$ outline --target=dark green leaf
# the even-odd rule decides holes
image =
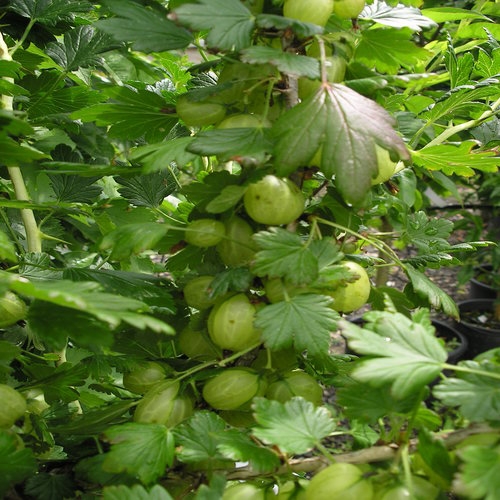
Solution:
[[[252,46],[242,51],[241,60],[246,63],[253,64],[270,64],[274,66],[281,72],[298,77],[303,76],[312,79],[320,79],[320,68],[318,60],[310,57],[302,56],[270,47],[260,46]]]
[[[173,438],[169,430],[164,425],[131,423],[110,427],[104,434],[105,438],[111,445],[111,449],[106,455],[103,465],[104,469],[110,472],[117,473],[125,472],[136,477],[145,485],[150,485],[163,475],[167,466],[172,465],[174,456],[174,445]]]
[[[76,13],[83,13],[91,10],[92,6],[85,0],[12,0],[10,4],[9,8],[24,17],[30,18],[46,25],[53,26],[59,22],[71,20],[74,18]]]
[[[0,165],[11,166],[17,166],[21,163],[28,163],[32,161],[47,158],[48,155],[26,144],[21,143],[21,144],[9,137],[4,137],[0,136],[0,150],[2,151],[2,155],[0,159]]]
[[[322,33],[323,29],[322,27],[312,23],[307,23],[277,15],[269,14],[259,14],[257,17],[257,24],[260,28],[269,29],[275,28],[278,31],[285,31],[290,29],[301,38],[308,38]]]
[[[234,291],[243,292],[249,289],[253,280],[253,275],[247,267],[239,267],[235,268],[230,268],[218,273],[210,285],[211,291],[212,289],[211,295],[215,297],[223,295],[229,291]]]
[[[172,128],[177,122],[177,118],[173,113],[173,107],[169,107],[165,99],[153,92],[146,90],[134,90],[124,87],[113,87],[106,90],[107,95],[113,102],[91,106],[73,113],[72,117],[86,121],[95,121],[98,126],[110,126],[108,133],[112,137],[118,137],[122,139],[133,139],[143,136],[152,141],[164,139]]]
[[[296,397],[283,404],[277,401],[260,398],[256,398],[253,403],[254,415],[258,425],[252,429],[253,434],[259,439],[268,444],[277,445],[282,451],[294,454],[305,453],[313,448],[332,432],[336,429],[336,425],[325,407],[317,407],[302,398]]]
[[[243,196],[245,192],[246,188],[244,186],[234,185],[224,187],[218,196],[213,199],[207,204],[206,209],[209,213],[222,213],[234,206],[238,203]]]
[[[103,500],[174,500],[171,496],[161,485],[157,484],[148,491],[142,485],[136,485],[129,487],[125,485],[113,486],[108,486],[103,489]]]
[[[500,393],[499,389],[500,369],[498,365],[486,362],[478,363],[474,361],[466,361],[460,365],[476,371],[479,373],[465,373],[457,372],[461,378],[446,378],[435,387],[433,392],[444,404],[452,407],[458,406],[464,417],[473,421],[482,421],[487,420],[500,421]],[[484,375],[480,373],[483,371]]]
[[[182,23],[196,30],[209,30],[206,37],[206,41],[209,46],[224,50],[240,50],[251,45],[251,37],[255,22],[255,18],[247,8],[238,0],[199,0],[197,4],[187,3],[177,8],[174,12],[177,19]]]
[[[321,171],[328,177],[334,176],[338,189],[350,203],[360,203],[371,187],[371,179],[378,173],[375,151],[376,144],[386,148],[396,157],[404,160],[409,158],[409,154],[402,140],[392,128],[394,121],[387,112],[373,101],[344,86],[336,84],[322,86],[317,93],[309,97],[280,117],[272,128],[278,140],[275,150],[275,165],[279,175],[287,176],[299,167],[308,164],[319,149],[321,153]]]
[[[121,195],[133,205],[154,208],[160,206],[164,199],[166,197],[174,191],[177,186],[171,176],[163,172],[156,173],[129,178],[121,177],[117,177],[116,180],[122,187],[118,189]]]
[[[253,235],[258,246],[259,250],[256,254],[253,269],[258,276],[282,277],[293,284],[305,284],[315,279],[318,274],[318,259],[316,256],[301,238],[300,236],[296,234],[281,228],[273,228],[268,231],[262,231]]]
[[[430,58],[430,54],[426,49],[419,47],[411,40],[412,32],[406,28],[400,29],[388,28],[386,29],[363,30],[361,41],[357,46],[355,55],[356,59],[370,67],[375,67],[380,73],[395,74],[402,68],[411,69]]]
[[[441,488],[448,489],[453,477],[455,470],[454,464],[452,463],[450,454],[441,440],[435,439],[427,429],[422,429],[419,433],[418,448],[418,452],[427,469],[431,472],[433,477],[438,478]]]
[[[58,202],[79,203],[83,203],[92,204],[102,191],[102,187],[95,185],[97,177],[90,177],[83,178],[79,176],[69,175],[49,175],[50,182],[54,191],[55,196]]]
[[[271,450],[257,444],[247,435],[241,432],[241,430],[232,429],[225,432],[221,437],[218,447],[223,455],[235,461],[244,462],[249,462],[253,470],[261,473],[270,472],[276,469],[281,464],[278,455]]]
[[[31,449],[27,448],[21,447],[18,439],[16,435],[9,433],[1,428],[0,433],[0,495],[5,495],[11,486],[24,480],[34,475],[37,470],[37,465],[35,457]]]
[[[500,450],[498,447],[493,449],[482,446],[469,446],[460,451],[460,457],[463,462],[456,486],[458,486],[460,494],[467,498],[473,499],[496,500],[500,489]]]
[[[76,28],[65,33],[62,42],[53,42],[47,46],[46,53],[67,72],[76,70],[81,67],[95,66],[98,61],[98,55],[115,47],[109,36],[98,32],[91,25],[84,25]]]
[[[43,472],[29,478],[26,484],[25,492],[29,495],[40,500],[59,500],[63,498],[73,498],[76,487],[75,483],[67,475],[44,473]]]
[[[192,40],[191,34],[186,30],[178,26],[163,15],[135,2],[128,0],[106,0],[103,4],[115,13],[118,17],[99,20],[95,24],[97,28],[111,35],[117,40],[125,42],[132,42],[132,46],[136,51],[151,52],[160,52],[177,49],[186,48]]]
[[[225,421],[213,412],[205,411],[198,411],[190,419],[176,427],[173,431],[176,439],[176,443],[180,446],[177,456],[181,462],[192,463],[203,462],[207,460],[220,460],[225,458],[218,449],[219,437],[224,431],[226,427]],[[203,439],[199,440],[202,435]]]
[[[434,334],[434,328],[427,323],[418,323],[399,313],[376,312],[373,317],[377,319],[365,328],[361,328],[353,323],[342,321],[343,336],[347,337],[349,347],[358,353],[370,355],[370,358],[362,358],[352,374],[354,378],[378,387],[392,382],[392,393],[397,400],[404,398],[421,389],[436,378],[440,373],[447,358],[447,354],[444,348]]]
[[[280,350],[294,345],[296,351],[301,352],[307,350],[311,356],[321,356],[327,352],[330,341],[330,333],[336,329],[336,323],[339,317],[337,313],[331,309],[330,305],[332,301],[328,296],[309,294],[293,296],[288,300],[265,306],[257,311],[255,325],[262,330],[262,337],[267,347],[273,350]]]
[[[445,314],[458,319],[458,308],[454,300],[449,295],[430,280],[427,276],[408,265],[404,267],[407,274],[411,281],[411,285],[418,296],[426,299],[433,308],[442,310]]]
[[[196,205],[199,210],[205,210],[209,203],[218,198],[226,187],[230,186],[234,186],[238,179],[227,171],[222,171],[218,172],[213,172],[205,176],[201,182],[193,182],[184,188],[184,193],[188,200]]]

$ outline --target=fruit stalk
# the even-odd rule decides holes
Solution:
[[[38,253],[42,251],[41,236],[33,211],[25,208],[20,210],[22,219],[26,234],[27,248],[28,252],[34,252]],[[31,201],[19,166],[7,166],[8,172],[13,185],[15,196],[18,201]],[[11,61],[12,59],[2,35],[0,31],[0,60]],[[13,111],[13,98],[10,96],[2,95],[1,104],[2,102],[2,108],[8,111]],[[13,79],[7,78],[5,79],[13,82]]]

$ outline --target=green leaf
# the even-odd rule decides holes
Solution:
[[[129,178],[121,177],[114,178],[122,187],[118,189],[119,193],[133,205],[138,206],[144,206],[152,208],[158,208],[166,197],[176,189],[177,185],[171,176],[161,172],[151,174],[138,176]]]
[[[9,137],[4,137],[0,136],[0,149],[2,152],[0,159],[0,165],[11,166],[17,166],[21,163],[27,163],[48,157],[48,155],[26,144],[20,143]]]
[[[262,338],[267,346],[272,350],[280,350],[294,345],[296,351],[301,352],[305,350],[312,356],[320,356],[328,352],[331,332],[336,330],[338,314],[330,308],[331,298],[323,295],[305,294],[292,297],[288,300],[265,306],[257,312],[255,326],[262,329]]]
[[[438,23],[466,19],[486,19],[486,16],[478,12],[467,9],[464,9],[452,7],[434,7],[422,9],[421,13],[426,17],[427,17]]]
[[[107,472],[118,473],[125,472],[138,478],[143,484],[148,485],[153,483],[165,473],[166,466],[172,466],[174,455],[174,447],[173,436],[165,426],[153,424],[129,423],[112,427],[105,431],[104,435],[106,440],[111,444],[111,449],[107,454],[102,466]]]
[[[26,483],[25,492],[29,495],[40,500],[59,500],[63,498],[73,498],[76,487],[75,483],[67,475],[59,474],[53,474],[41,472],[41,473],[29,478]]]
[[[196,30],[209,30],[206,36],[207,46],[225,50],[240,50],[250,45],[255,22],[255,18],[243,4],[237,0],[199,0],[197,4],[187,3],[174,10],[174,14],[180,22]]]
[[[469,446],[459,452],[460,457],[463,461],[458,477],[459,494],[463,494],[467,498],[473,499],[496,500],[500,489],[500,446],[493,449],[482,446]]]
[[[316,446],[336,428],[336,424],[325,407],[316,407],[311,403],[298,396],[283,404],[277,401],[260,398],[255,398],[253,404],[254,416],[259,426],[252,428],[252,433],[259,439],[268,444],[276,445],[284,452],[293,454],[306,453]]]
[[[243,196],[245,192],[246,188],[243,186],[231,185],[223,188],[219,195],[214,198],[207,204],[206,209],[209,213],[222,213],[234,206],[238,203]]]
[[[491,54],[488,54],[484,49],[479,48],[478,54],[477,61],[474,68],[479,74],[485,78],[492,77],[500,74],[500,48],[497,48],[491,51]]]
[[[211,282],[210,287],[212,291],[211,295],[215,297],[223,295],[229,291],[234,291],[243,292],[249,290],[254,277],[250,270],[246,267],[238,267],[236,268],[229,268],[217,274],[213,281]]]
[[[429,59],[431,55],[427,50],[417,46],[411,39],[412,35],[412,31],[406,28],[399,29],[391,28],[381,29],[363,30],[361,33],[361,39],[356,49],[355,56],[356,60],[370,67],[375,67],[379,72],[389,74],[396,74],[402,68],[410,70],[421,63]]]
[[[450,454],[441,440],[434,438],[432,434],[424,428],[419,431],[418,448],[418,452],[425,465],[427,473],[430,473],[432,478],[439,483],[442,489],[448,489],[453,478],[455,470],[454,464],[452,463]]]
[[[0,495],[5,495],[11,486],[24,480],[34,475],[37,470],[37,463],[32,451],[30,448],[21,447],[17,436],[2,429],[0,431]]]
[[[155,141],[163,140],[178,121],[175,115],[173,106],[169,106],[163,97],[151,91],[138,89],[134,90],[128,87],[113,87],[106,89],[106,95],[113,101],[109,103],[97,104],[73,113],[71,117],[85,121],[95,121],[98,126],[109,126],[108,134],[112,137],[116,137],[122,140],[133,139],[143,136],[149,141]]]
[[[14,244],[3,231],[0,230],[0,260],[12,262],[17,262],[17,256],[15,246]]]
[[[416,165],[423,167],[429,170],[437,170],[441,171],[448,176],[457,175],[467,177],[471,177],[476,174],[476,170],[484,172],[496,172],[500,166],[500,158],[492,151],[474,151],[473,149],[476,145],[474,141],[463,141],[457,144],[444,144],[426,147],[418,151],[412,152],[412,157]]]
[[[454,300],[445,292],[435,284],[426,276],[422,273],[409,265],[405,265],[405,271],[411,281],[411,285],[416,294],[427,301],[433,308],[442,310],[443,312],[451,317],[458,319],[459,315],[457,306]]]
[[[99,247],[103,250],[111,250],[111,255],[113,259],[120,260],[124,260],[135,254],[140,254],[145,251],[154,248],[167,233],[169,229],[168,225],[152,222],[138,223],[128,224],[118,227],[105,235]]]
[[[23,295],[65,307],[85,312],[94,316],[114,328],[124,322],[140,329],[150,328],[158,333],[173,334],[172,328],[163,322],[145,314],[141,314],[137,311],[149,309],[143,302],[127,297],[101,292],[99,284],[92,282],[86,282],[74,283],[68,280],[31,282],[25,279],[4,273],[0,277],[8,283],[11,289]]]
[[[219,438],[224,432],[226,427],[226,423],[221,417],[210,411],[199,411],[186,421],[175,428],[173,432],[176,440],[176,443],[180,448],[176,455],[179,460],[186,463],[194,463],[215,460],[222,460],[224,457],[218,448]],[[203,439],[199,440],[202,435]]]
[[[102,191],[100,186],[95,185],[95,182],[99,179],[96,177],[88,177],[84,178],[74,175],[49,175],[50,182],[54,191],[57,202],[82,203],[92,204]]]
[[[220,160],[230,160],[235,158],[248,157],[252,158],[257,162],[262,162],[265,158],[272,150],[272,143],[269,137],[268,129],[264,128],[233,128],[231,129],[216,129],[206,130],[198,133],[192,142],[187,146],[187,150],[198,155],[210,156],[217,155]]]
[[[390,385],[384,385],[380,387],[374,387],[363,382],[354,380],[339,389],[337,393],[337,400],[343,411],[348,418],[362,421],[371,424],[376,424],[380,418],[382,418],[389,414],[410,415],[415,409],[415,405],[420,404],[421,400],[417,392],[408,397],[403,399],[397,399],[391,394]]]
[[[355,379],[365,382],[379,388],[385,384],[392,383],[392,393],[395,398],[402,399],[420,390],[426,385],[431,382],[440,374],[447,357],[446,351],[434,334],[434,328],[429,324],[415,322],[400,313],[377,312],[373,314],[374,322],[367,325],[363,328],[344,320],[341,323],[343,334],[348,340],[349,347],[358,353],[371,356],[367,358],[362,358],[352,374]]]
[[[99,60],[97,56],[116,47],[112,42],[109,36],[98,32],[91,25],[83,25],[64,33],[63,42],[51,42],[46,49],[46,53],[59,65],[67,72],[76,70],[81,67],[95,66]]]
[[[303,76],[312,79],[320,79],[320,68],[319,61],[311,57],[303,56],[281,51],[283,50],[262,46],[253,46],[243,50],[241,54],[241,61],[250,64],[270,64],[276,67],[279,71],[296,77]]]
[[[370,5],[366,5],[362,13],[359,18],[365,20],[370,20],[376,23],[395,28],[402,28],[406,27],[414,31],[420,31],[424,28],[436,28],[436,22],[422,14],[418,8],[410,7],[400,4],[394,6],[390,6],[383,2],[375,2]]]
[[[276,31],[282,31],[291,30],[300,38],[304,39],[320,34],[324,31],[322,27],[312,23],[303,22],[293,19],[284,17],[279,15],[267,14],[259,14],[256,19],[258,27],[268,30],[276,29]]]
[[[187,148],[193,140],[193,137],[180,137],[165,142],[141,146],[132,151],[129,159],[137,161],[144,166],[144,173],[150,173],[156,171],[168,170],[173,162],[180,167],[186,166],[199,156],[188,151]]]
[[[280,461],[276,453],[269,449],[258,445],[247,435],[241,432],[241,430],[232,429],[227,431],[222,436],[218,448],[224,456],[238,462],[248,462],[254,471],[261,473],[270,472],[279,467]]]
[[[500,367],[492,363],[486,362],[479,363],[474,361],[465,361],[460,364],[461,367],[474,370],[479,373],[456,372],[459,378],[447,378],[434,387],[433,393],[438,398],[446,405],[453,407],[458,406],[461,412],[464,417],[473,421],[482,421],[487,420],[500,421],[500,392],[499,387]],[[484,374],[480,374],[481,370]]]
[[[285,113],[275,123],[273,128],[278,140],[275,150],[275,164],[278,175],[287,176],[301,166],[307,165],[317,151],[321,150],[321,171],[328,177],[334,176],[337,187],[347,201],[360,204],[371,187],[371,180],[378,172],[375,150],[376,143],[389,150],[394,158],[409,159],[409,154],[402,140],[392,128],[394,121],[387,111],[373,101],[342,85],[330,84],[321,87],[319,91]]]
[[[90,11],[93,7],[87,1],[83,0],[14,0],[10,2],[9,9],[14,11],[24,17],[30,18],[48,26],[53,26],[62,21],[69,21],[75,18],[75,13],[82,13]]]
[[[108,486],[103,489],[103,500],[173,500],[173,498],[161,485],[157,484],[148,491],[142,485],[134,485],[130,487],[125,485],[113,486]]]
[[[318,259],[316,256],[301,238],[300,236],[296,234],[281,228],[272,228],[267,231],[261,231],[253,236],[258,246],[259,250],[256,254],[253,270],[258,276],[283,277],[293,284],[304,284],[314,280],[318,274]]]
[[[419,211],[408,216],[405,221],[401,236],[402,240],[408,245],[415,245],[420,252],[427,253],[433,251],[449,249],[450,245],[448,241],[453,230],[453,223],[447,219],[429,218],[423,211]]]
[[[117,18],[102,19],[94,23],[97,28],[112,36],[117,40],[131,43],[134,50],[145,52],[161,52],[171,50],[186,48],[192,40],[191,34],[183,28],[178,26],[161,13],[129,0],[107,0],[102,3],[116,14]]]

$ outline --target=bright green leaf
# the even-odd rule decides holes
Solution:
[[[401,29],[387,28],[387,29],[367,30],[361,31],[361,40],[356,48],[355,59],[371,67],[375,67],[380,73],[396,74],[401,68],[412,69],[417,65],[424,62],[431,57],[431,53],[415,44],[411,39],[412,31],[406,28]]]
[[[473,149],[476,144],[472,141],[464,141],[457,144],[443,144],[424,148],[418,151],[412,152],[413,159],[416,164],[429,170],[438,170],[443,172],[446,176],[457,175],[467,177],[471,177],[476,174],[475,170],[486,172],[496,172],[500,166],[500,158],[492,151],[474,151]]]
[[[245,192],[246,188],[243,186],[235,185],[224,187],[218,196],[213,199],[207,204],[206,209],[209,213],[220,213],[224,212],[237,204],[243,196]]]
[[[144,206],[152,208],[158,208],[166,197],[174,191],[177,186],[171,176],[161,172],[157,172],[152,174],[137,176],[129,178],[119,177],[115,179],[122,187],[118,189],[119,193],[133,205],[138,206]]]
[[[434,7],[432,8],[426,8],[421,11],[424,16],[429,18],[438,23],[442,23],[448,21],[452,21],[466,19],[485,19],[485,16],[478,12],[471,10],[452,7]]]
[[[161,485],[157,484],[148,491],[142,485],[134,485],[130,487],[125,485],[113,486],[108,486],[103,489],[103,500],[173,500],[173,498]]]
[[[325,407],[317,407],[302,398],[296,397],[283,404],[274,400],[269,400],[262,398],[256,398],[253,404],[254,416],[259,426],[252,428],[252,433],[259,439],[268,444],[277,445],[282,451],[293,454],[306,453],[316,446],[336,428],[336,424]]]
[[[414,31],[420,31],[424,28],[436,28],[436,23],[428,17],[422,14],[419,9],[401,4],[394,6],[390,6],[383,2],[375,2],[369,5],[366,5],[362,13],[359,18],[363,20],[370,20],[383,25],[395,28],[400,28],[407,27]]]
[[[361,358],[352,375],[355,379],[366,382],[376,387],[392,382],[392,393],[396,399],[401,399],[407,397],[431,382],[440,374],[447,357],[447,353],[434,334],[434,329],[429,325],[415,322],[400,313],[378,313],[377,320],[363,328],[347,321],[342,321],[342,328],[343,334],[347,339],[350,348],[361,354],[370,355],[370,358]]]
[[[198,4],[187,3],[175,9],[174,14],[180,22],[196,30],[209,30],[206,37],[206,41],[209,47],[214,47],[224,50],[240,50],[251,45],[251,37],[255,22],[255,18],[247,8],[238,0],[199,0]]]
[[[47,158],[48,155],[26,144],[21,143],[21,144],[9,137],[4,137],[0,136],[0,149],[2,152],[0,159],[0,165],[11,166],[18,166],[20,163]]]
[[[0,259],[11,262],[17,262],[17,258],[15,246],[13,243],[4,232],[0,230]]]
[[[104,432],[105,439],[111,444],[111,449],[107,454],[102,466],[107,472],[118,473],[125,472],[138,478],[143,484],[148,485],[153,483],[165,473],[166,467],[172,465],[174,456],[174,447],[173,436],[164,425],[132,423],[127,423],[122,425],[111,427]]]
[[[309,294],[295,296],[283,301],[268,305],[258,310],[255,321],[255,325],[262,330],[262,338],[267,346],[272,350],[280,350],[294,345],[295,350],[299,352],[307,350],[311,356],[320,356],[328,352],[331,332],[336,330],[336,323],[339,317],[337,313],[329,307],[332,301],[328,296]]]
[[[191,34],[183,28],[178,26],[160,13],[137,3],[127,0],[105,0],[104,5],[114,12],[118,17],[102,19],[94,23],[96,27],[120,41],[132,43],[133,48],[138,51],[148,52],[160,52],[177,49],[186,48],[192,40]]]

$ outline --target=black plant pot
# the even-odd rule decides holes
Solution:
[[[488,281],[493,281],[488,279],[488,275],[492,273],[493,267],[492,265],[485,264],[474,269],[475,273],[473,278],[469,281],[469,299],[492,299],[496,298],[498,291]]]
[[[494,309],[495,299],[470,299],[458,303],[461,320],[455,324],[456,329],[465,335],[468,341],[469,348],[466,357],[467,359],[471,359],[481,353],[493,348],[500,347],[500,323],[493,321],[492,316]]]

